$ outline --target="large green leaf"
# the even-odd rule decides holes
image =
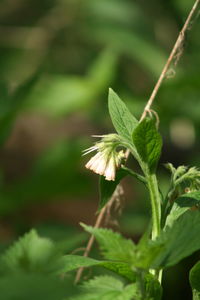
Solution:
[[[113,232],[113,231],[109,229],[97,228],[89,226],[82,224],[85,230],[95,236],[95,237],[99,243],[101,249],[104,257],[108,259],[126,262],[129,263],[132,257],[134,256],[136,247],[132,240],[123,238],[119,233]]]
[[[129,263],[120,262],[116,261],[106,261],[102,263],[102,267],[103,267],[125,278],[132,282],[135,282],[136,280],[136,274],[134,270],[131,267]],[[100,264],[99,266],[101,266]]]
[[[165,249],[165,245],[163,241],[155,242],[151,240],[148,239],[146,242],[141,245],[140,242],[137,246],[137,248],[136,255],[132,257],[131,264],[134,268],[135,267],[143,269],[148,270],[153,267],[153,264],[157,259],[163,252]]]
[[[69,299],[72,300],[111,300],[115,299],[120,300],[128,300],[137,299],[137,300],[141,299],[138,288],[138,284],[130,284],[125,286],[123,282],[118,279],[115,278],[110,276],[99,276],[95,278],[86,282],[82,285],[82,292],[80,296],[76,296]]]
[[[132,300],[160,300],[162,295],[162,289],[158,281],[155,277],[150,274],[146,274],[143,279],[144,283],[143,291],[140,290],[140,285],[138,281],[132,284],[125,285],[118,279],[114,278],[110,276],[100,276],[93,279],[87,282],[82,285],[82,293],[77,297],[73,298],[69,300],[100,300],[98,299],[110,300],[114,299],[121,300],[131,299]]]
[[[136,119],[130,112],[125,104],[112,89],[109,89],[108,105],[111,118],[113,124],[115,128],[119,135],[123,137],[128,142],[132,143],[132,133],[135,127],[137,126],[138,122]]]
[[[92,227],[82,224],[85,230],[94,235],[98,242],[103,255],[106,259],[123,262],[129,264],[131,269],[139,268],[148,270],[157,257],[163,250],[163,241],[156,243],[152,242],[151,240],[147,239],[145,243],[140,244],[140,243],[136,246],[132,240],[124,238],[118,233],[111,231],[113,230],[102,228],[96,228]]]
[[[130,268],[129,264],[121,262],[115,261],[102,261],[94,259],[87,257],[75,255],[67,255],[60,257],[52,266],[51,273],[56,274],[60,274],[72,271],[78,268],[83,267],[87,267],[96,266],[103,267],[133,282],[135,281],[136,276],[132,269]]]
[[[81,267],[87,267],[99,265],[103,265],[104,261],[101,261],[97,260],[87,257],[76,255],[66,255],[58,258],[56,263],[52,266],[52,273],[56,274],[60,274],[69,272],[77,269]]]
[[[157,165],[161,152],[162,144],[162,140],[160,135],[157,130],[155,123],[155,120],[154,120],[150,118],[146,118],[141,122],[139,123],[133,132],[132,139],[133,137],[133,142],[140,157],[141,163],[145,165],[147,165],[148,169],[153,173]]]
[[[146,240],[143,244],[137,246],[136,257],[134,256],[130,260],[132,265],[135,266],[146,269],[152,268],[158,269],[172,266],[176,264],[181,260],[186,257],[190,255],[194,252],[200,249],[200,241],[199,237],[200,225],[200,211],[187,211],[176,219],[171,226],[167,226],[161,233],[159,237],[154,241]]]
[[[99,243],[103,256],[107,259],[115,260],[128,263],[130,264],[131,268],[138,268],[147,270],[152,268],[157,269],[168,267],[177,264],[182,259],[190,255],[194,252],[200,249],[200,241],[199,237],[200,225],[200,211],[188,211],[173,222],[173,226],[167,227],[155,241],[147,240],[141,243],[136,246],[131,240],[123,238],[120,234],[114,232],[108,229],[94,228],[84,225],[85,230],[93,234]]]
[[[200,300],[200,261],[196,263],[190,271],[189,280],[190,278],[190,284],[192,288],[193,298],[193,300]]]
[[[152,263],[152,267],[158,268],[162,268],[171,266],[176,264],[182,259],[190,255],[194,252],[200,249],[200,240],[199,236],[200,228],[200,211],[188,211],[180,216],[178,219],[176,219],[172,226],[168,227],[162,232],[160,237],[154,242],[156,243],[165,245],[162,251]]]
[[[194,252],[200,249],[200,241],[199,237],[200,225],[200,211],[187,211],[174,221],[172,225],[165,228],[161,233],[159,237],[155,241],[147,240],[141,244],[139,243],[136,247],[135,256],[130,257],[130,261],[132,266],[134,266],[145,269],[158,269],[172,266],[176,264],[181,260],[186,257],[190,255]]]
[[[200,193],[199,191],[196,191],[188,193],[182,195],[176,199],[173,205],[170,213],[167,218],[166,223],[167,226],[171,226],[175,220],[192,207],[198,207],[200,203]]]

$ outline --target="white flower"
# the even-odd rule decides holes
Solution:
[[[116,169],[120,167],[122,159],[124,158],[124,152],[122,151],[118,152],[116,151],[116,147],[120,145],[120,143],[118,135],[114,134],[109,134],[111,135],[104,135],[99,137],[102,137],[101,141],[96,143],[95,145],[89,148],[84,151],[84,155],[96,150],[98,151],[88,162],[85,166],[97,174],[105,176],[105,179],[111,181],[115,181]]]
[[[107,165],[107,156],[102,152],[98,152],[96,155],[91,158],[85,166],[89,169],[96,173],[96,174],[103,175],[106,169]]]
[[[113,180],[112,181],[116,180],[115,179],[116,171],[117,164],[116,166],[115,158],[113,157],[111,157],[108,163],[104,172],[105,179],[109,181]]]

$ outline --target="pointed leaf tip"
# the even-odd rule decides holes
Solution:
[[[112,122],[115,128],[119,135],[123,137],[126,141],[132,142],[132,133],[138,123],[138,121],[131,113],[125,104],[114,91],[110,88],[109,87],[108,104],[109,111],[111,118]]]

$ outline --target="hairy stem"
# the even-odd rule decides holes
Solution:
[[[148,186],[150,195],[152,211],[152,240],[156,239],[159,236],[161,228],[161,204],[160,195],[158,187],[157,179],[155,174],[149,174],[147,177]]]

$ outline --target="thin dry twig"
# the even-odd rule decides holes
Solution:
[[[111,198],[107,204],[103,208],[100,212],[97,218],[94,226],[95,228],[99,228],[102,223],[103,220],[109,211],[110,211],[113,204],[118,196],[118,195],[121,190],[120,185],[118,185],[115,190]],[[92,234],[85,249],[85,251],[83,255],[85,257],[87,257],[91,250],[94,241],[94,237]],[[83,267],[82,267],[78,269],[74,283],[78,283],[80,279],[84,269]]]
[[[200,2],[200,0],[196,0],[186,20],[182,29],[179,34],[177,39],[172,50],[166,63],[155,86],[149,99],[145,107],[142,115],[140,120],[143,120],[150,109],[155,98],[162,83],[171,64],[174,58],[177,54],[178,53],[180,53],[182,54],[182,50],[181,52],[179,52],[180,47],[181,49],[184,41],[186,31],[188,30],[192,19],[197,8]],[[179,58],[180,58],[180,54],[179,54]]]
[[[176,59],[176,65],[183,52],[182,46],[184,42],[185,34],[188,29],[190,29],[191,21],[198,6],[200,2],[200,0],[196,0],[184,24],[182,29],[179,34],[177,39],[172,50],[166,63],[155,85],[151,95],[147,103],[141,116],[140,121],[141,121],[146,117],[147,113],[151,113],[153,112],[157,116],[156,112],[152,111],[151,107],[160,87],[166,75],[173,60],[174,59]],[[115,190],[112,197],[100,212],[96,220],[96,222],[94,226],[95,228],[99,228],[101,226],[102,222],[105,217],[109,212],[112,206],[119,194],[120,186],[121,185],[118,185]],[[94,242],[94,237],[92,234],[91,236],[86,247],[86,249],[83,256],[87,257],[90,252],[91,249]],[[76,285],[79,281],[82,275],[84,268],[79,268],[77,272],[75,280]],[[127,160],[130,153],[130,152],[131,151],[127,150],[125,156]],[[182,49],[180,52],[180,48]],[[177,58],[178,55],[178,60]]]

